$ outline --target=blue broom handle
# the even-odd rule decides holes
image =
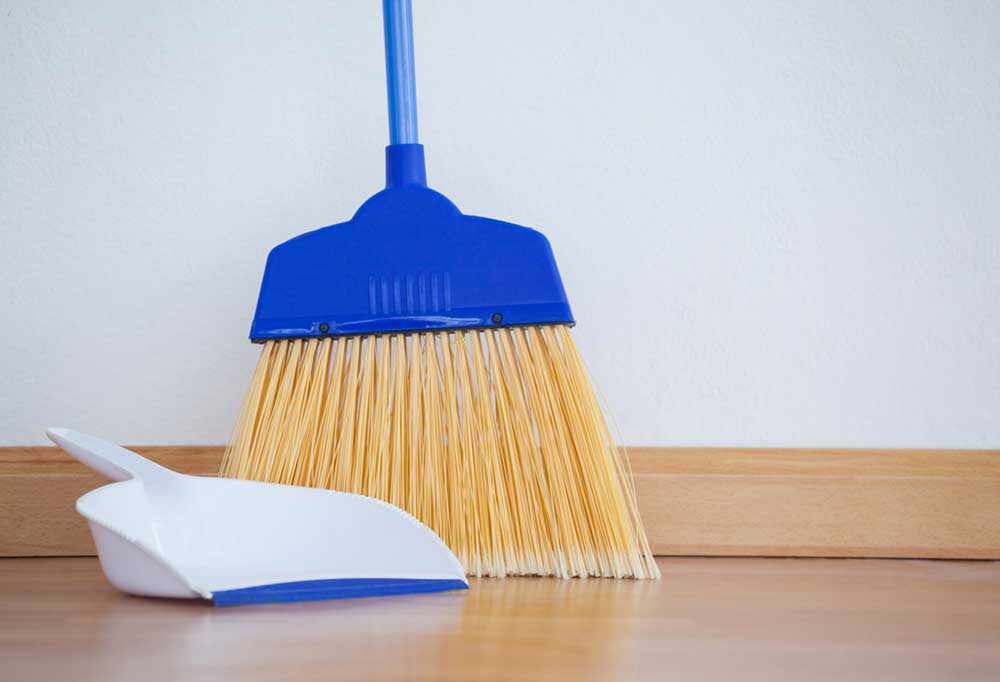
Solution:
[[[418,144],[418,135],[414,62],[411,0],[383,0],[384,28],[390,137],[390,144]]]

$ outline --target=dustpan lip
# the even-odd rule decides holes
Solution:
[[[217,606],[230,606],[261,603],[290,602],[349,599],[462,590],[469,590],[468,580],[452,578],[388,578],[330,578],[272,583],[212,591],[212,601]]]

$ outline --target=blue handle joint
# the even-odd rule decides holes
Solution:
[[[423,144],[395,144],[386,147],[385,157],[386,167],[386,188],[393,188],[411,185],[427,186]]]

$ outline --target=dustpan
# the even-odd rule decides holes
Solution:
[[[468,588],[463,567],[441,539],[415,518],[393,505],[366,496],[293,486],[178,474],[117,445],[67,429],[47,429],[49,438],[77,460],[117,482],[91,491],[77,500],[77,511],[88,520],[104,573],[116,588],[134,595],[211,600],[217,605],[316,600],[433,592]]]

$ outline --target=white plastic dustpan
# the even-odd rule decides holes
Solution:
[[[463,567],[441,539],[412,516],[390,504],[364,496],[309,488],[177,474],[121,447],[67,429],[55,428],[46,431],[51,439],[74,458],[117,482],[92,491],[77,500],[77,511],[88,520],[105,575],[119,590],[138,595],[211,600],[218,605],[345,598],[468,589]]]

